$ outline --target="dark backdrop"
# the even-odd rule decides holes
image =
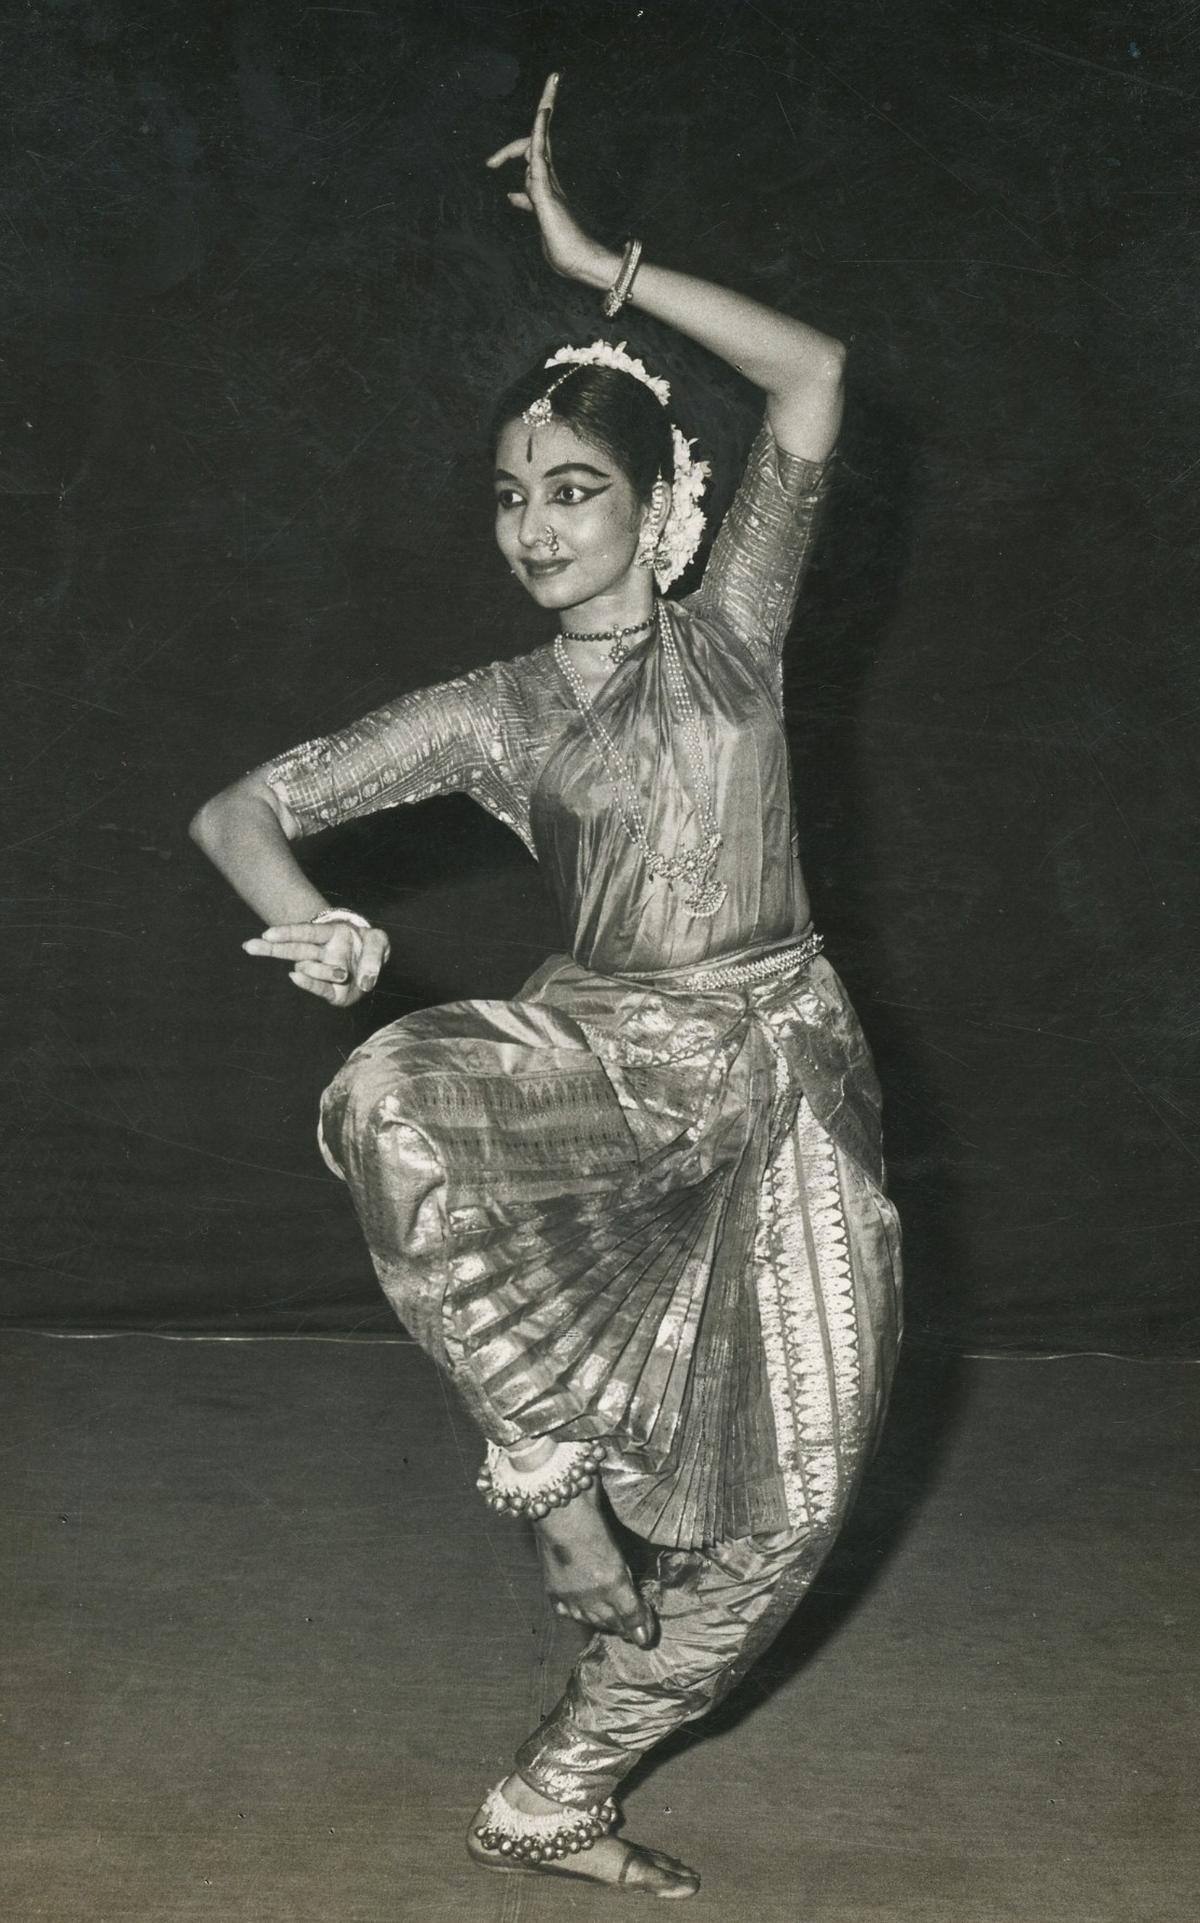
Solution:
[[[526,127],[545,70],[563,68],[559,169],[586,220],[609,242],[638,231],[654,259],[710,273],[853,341],[843,462],[791,670],[790,707],[803,835],[818,920],[861,1009],[888,1088],[888,1157],[906,1221],[918,1342],[1194,1353],[1197,1129],[1193,747],[1200,683],[1193,627],[1196,459],[1195,8],[856,0],[319,6],[39,0],[6,10],[3,91],[13,146],[2,186],[4,601],[10,669],[5,963],[11,986],[5,1318],[20,1325],[296,1331],[389,1329],[347,1204],[312,1142],[317,1093],[365,1022],[330,1012],[238,949],[253,924],[185,840],[194,805],[245,767],[396,692],[548,638],[490,548],[484,419],[490,395],[541,345],[596,332],[595,298],[554,279],[481,158]],[[360,824],[310,850],[323,882],[388,922],[396,955],[372,1023],[432,999],[511,992],[558,938],[535,868],[507,832],[456,800]],[[678,410],[730,487],[755,411],[738,378],[634,316],[619,330],[681,384]]]

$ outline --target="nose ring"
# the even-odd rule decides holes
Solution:
[[[542,538],[546,543],[551,555],[557,554],[559,547],[559,540],[552,526],[547,525],[543,532]]]

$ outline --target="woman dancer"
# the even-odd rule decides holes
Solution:
[[[352,1194],[382,1286],[405,1324],[453,1380],[487,1439],[480,1488],[494,1508],[532,1521],[552,1607],[594,1631],[562,1698],[473,1819],[467,1849],[487,1869],[574,1876],[666,1898],[693,1894],[697,1873],[613,1835],[617,1785],[648,1748],[719,1700],[784,1623],[829,1549],[877,1436],[899,1337],[899,1231],[881,1187],[878,1093],[864,1037],[814,932],[795,850],[779,665],[840,419],[842,350],[832,338],[719,287],[598,246],[573,218],[551,164],[552,75],[530,136],[503,147],[487,164],[525,163],[513,205],[534,215],[550,268],[601,292],[610,319],[627,300],[734,365],[764,392],[766,415],[697,591],[680,602],[657,598],[699,546],[704,469],[669,419],[667,386],[611,342],[560,350],[503,396],[495,418],[496,537],[516,579],[561,625],[554,644],[399,699],[338,734],[307,743],[245,777],[200,809],[192,833],[268,928],[246,951],[289,962],[294,985],[344,1008],[372,989],[387,955],[386,935],[319,895],[290,851],[301,835],[398,803],[464,790],[517,831],[539,860],[560,907],[570,953],[551,957],[511,1002],[471,1001],[419,1012],[383,1028],[351,1056],[322,1102],[322,1150]],[[656,1551],[655,1575],[637,1585],[611,1529],[612,1514]]]

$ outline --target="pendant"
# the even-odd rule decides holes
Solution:
[[[722,880],[712,879],[691,884],[683,894],[683,904],[692,915],[707,918],[717,913],[727,898],[727,886]]]
[[[622,665],[629,657],[629,651],[618,638],[608,653],[608,658],[614,667]]]

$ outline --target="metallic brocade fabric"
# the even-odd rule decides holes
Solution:
[[[899,1333],[899,1242],[895,1216],[880,1187],[879,1094],[864,1036],[827,960],[735,989],[696,987],[695,972],[795,943],[808,925],[808,901],[796,856],[779,664],[824,485],[824,470],[778,449],[764,423],[696,594],[666,607],[705,739],[723,845],[716,871],[729,893],[715,917],[689,917],[673,887],[647,878],[588,732],[547,648],[402,698],[340,734],[303,745],[264,772],[304,831],[434,793],[463,789],[524,836],[555,892],[570,953],[552,957],[509,1002],[474,1000],[422,1011],[377,1032],[348,1062],[324,1097],[321,1139],[331,1166],[348,1181],[381,1282],[402,1320],[451,1375],[486,1435],[502,1445],[535,1435],[609,1439],[604,1485],[620,1517],[645,1538],[680,1549],[790,1532],[823,1542],[842,1513],[876,1435]],[[699,833],[688,763],[659,654],[647,645],[616,669],[595,699],[607,727],[641,778],[649,841],[665,850],[694,844]]]
[[[641,1649],[612,1636],[596,1635],[581,1654],[562,1699],[517,1752],[517,1770],[534,1789],[570,1808],[590,1808],[612,1795],[638,1759],[675,1729],[704,1715],[729,1692],[782,1628],[816,1575],[833,1535],[828,1531],[785,1532],[725,1543],[711,1550],[660,1551],[654,1577],[640,1586],[655,1610],[660,1632],[652,1649]]]

